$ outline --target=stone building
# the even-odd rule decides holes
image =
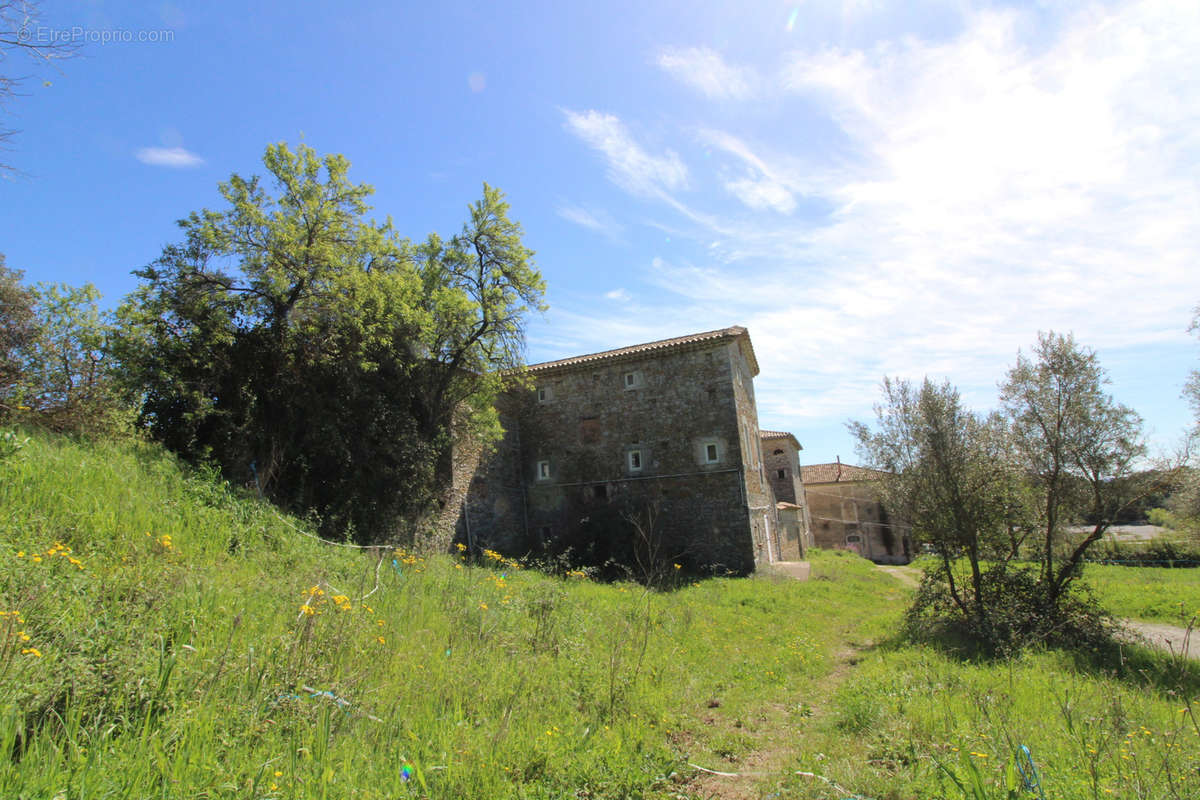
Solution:
[[[880,501],[875,486],[883,473],[870,469],[839,462],[802,466],[801,479],[812,524],[812,531],[815,547],[850,550],[878,563],[908,563],[913,556],[910,527],[900,521],[892,519]]]
[[[780,532],[779,541],[782,560],[802,560],[812,543],[811,524],[802,482],[799,454],[803,448],[793,434],[786,432],[763,430],[760,434],[765,474],[775,496]]]
[[[593,563],[649,559],[682,564],[696,571],[745,574],[759,564],[780,559],[779,513],[760,442],[753,379],[760,372],[747,330],[732,327],[528,366],[529,386],[507,393],[499,409],[506,434],[495,450],[476,467],[462,507],[457,536],[475,547],[491,547],[510,554],[572,552]]]

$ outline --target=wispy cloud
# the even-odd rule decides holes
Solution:
[[[202,158],[182,147],[147,147],[139,149],[136,153],[137,160],[149,165],[175,168],[187,168],[199,166],[205,162]]]
[[[731,66],[714,50],[704,47],[670,48],[662,50],[656,59],[658,66],[686,84],[714,99],[741,99],[749,96],[754,92],[756,80],[753,71],[748,68]]]
[[[580,226],[602,234],[612,239],[619,239],[623,229],[606,211],[592,210],[572,204],[562,204],[556,209],[556,213],[562,218]]]
[[[604,297],[610,300],[622,303],[628,303],[632,298],[631,294],[624,288],[618,288],[605,293]]]
[[[660,155],[651,155],[637,143],[621,120],[615,116],[594,110],[580,112],[564,110],[568,130],[604,156],[608,166],[608,176],[612,181],[626,190],[637,195],[667,197],[671,191],[685,187],[689,172],[675,151],[666,150]]]
[[[709,129],[701,132],[701,141],[736,158],[738,162],[738,177],[727,177],[724,182],[724,188],[750,209],[757,210],[772,210],[788,215],[797,207],[792,191],[796,181],[786,176],[779,170],[769,165],[742,140],[726,132]]]
[[[1040,329],[1073,330],[1081,341],[1104,350],[1182,341],[1200,285],[1200,80],[1200,6],[1155,2],[1134,2],[1055,15],[1044,26],[1024,12],[967,11],[961,32],[940,42],[904,37],[867,48],[804,50],[785,54],[774,103],[803,102],[837,139],[838,155],[815,162],[806,142],[761,144],[763,134],[749,123],[736,130],[703,129],[698,138],[717,155],[691,177],[699,187],[714,180],[751,212],[731,215],[716,196],[697,191],[676,233],[704,245],[710,259],[700,264],[656,264],[648,280],[672,292],[653,314],[644,305],[626,319],[577,314],[566,321],[617,338],[588,344],[614,346],[706,327],[738,322],[750,326],[763,370],[758,396],[765,426],[787,426],[797,420],[868,415],[882,374],[949,376],[980,404],[993,402],[995,382]],[[612,136],[586,139],[607,154],[637,147],[617,120],[589,112],[593,128],[613,127]],[[619,169],[623,161],[610,154],[610,176],[627,186],[667,187],[653,170]],[[680,136],[694,141],[696,129],[681,121]],[[800,213],[802,198],[827,210]]]

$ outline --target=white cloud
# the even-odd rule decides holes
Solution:
[[[995,382],[1040,329],[1073,330],[1078,340],[1103,352],[1181,342],[1200,289],[1200,55],[1200,4],[1131,2],[1079,11],[967,12],[961,32],[940,42],[903,38],[865,49],[838,48],[790,53],[780,77],[787,96],[772,99],[821,114],[835,141],[816,162],[804,137],[772,149],[755,142],[769,138],[749,120],[736,134],[705,128],[699,138],[713,150],[712,175],[694,174],[697,186],[713,179],[749,210],[789,213],[728,215],[713,196],[700,193],[673,237],[686,235],[705,246],[709,262],[656,266],[648,280],[672,292],[654,313],[644,305],[628,320],[577,315],[567,322],[618,337],[591,345],[613,346],[734,323],[749,325],[762,368],[758,397],[765,427],[869,415],[882,374],[947,376],[980,406],[993,402]],[[1194,362],[1158,364],[1165,383],[1175,386]],[[801,196],[828,212],[797,213]]]
[[[676,78],[712,98],[719,99],[739,99],[752,95],[756,81],[752,70],[728,65],[719,53],[706,47],[666,48],[657,57],[658,65]]]
[[[173,168],[186,168],[199,166],[205,162],[202,158],[182,147],[147,147],[139,149],[136,153],[137,159],[143,163],[155,166],[163,166]]]
[[[618,239],[623,229],[609,214],[603,211],[593,210],[570,204],[563,204],[556,209],[556,213],[562,218],[573,223],[602,234],[612,239]]]
[[[604,294],[605,298],[622,303],[628,303],[632,298],[631,294],[624,288],[617,288]]]
[[[723,131],[706,130],[701,132],[702,141],[737,158],[741,165],[741,175],[736,178],[727,178],[724,182],[724,188],[752,210],[772,210],[789,215],[797,206],[791,186],[796,182],[768,164],[743,141]]]
[[[643,196],[669,197],[669,191],[686,187],[688,174],[687,169],[679,157],[669,149],[659,156],[651,155],[636,142],[620,119],[613,115],[591,110],[584,112],[564,110],[567,129],[605,157],[608,165],[608,176],[615,183],[631,193]]]

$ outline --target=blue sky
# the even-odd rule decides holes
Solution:
[[[504,189],[548,282],[550,311],[530,323],[528,359],[539,361],[736,324],[749,327],[762,370],[756,384],[761,426],[795,432],[807,463],[856,459],[844,421],[869,418],[882,375],[949,377],[980,410],[995,404],[995,383],[1040,330],[1070,331],[1099,352],[1117,398],[1141,411],[1158,447],[1171,446],[1192,418],[1179,392],[1200,351],[1186,330],[1200,293],[1200,3],[737,2],[368,5],[356,3],[93,2],[46,3],[39,36],[75,36],[81,55],[47,71],[8,59],[0,68],[30,77],[3,111],[5,126],[20,130],[4,157],[21,172],[0,181],[0,251],[31,280],[94,282],[112,305],[135,284],[130,274],[178,238],[173,221],[220,200],[215,185],[232,173],[259,173],[265,144],[282,140],[348,156],[353,178],[375,186],[374,209],[413,239],[457,231],[484,181]]]

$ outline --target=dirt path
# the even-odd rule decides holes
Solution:
[[[1194,640],[1187,629],[1167,624],[1144,622],[1133,620],[1122,620],[1121,625],[1123,630],[1122,638],[1129,643],[1146,644],[1152,647],[1176,653],[1182,653],[1188,658],[1200,660],[1200,634]],[[917,588],[922,572],[914,567],[878,565],[878,569],[891,575],[908,587]]]
[[[1178,654],[1182,653],[1188,658],[1200,660],[1200,643],[1193,639],[1188,629],[1172,625],[1131,620],[1122,620],[1123,636],[1127,641],[1142,643]]]
[[[910,588],[918,588],[922,574],[921,570],[907,566],[899,566],[877,565],[878,569],[891,575]]]

